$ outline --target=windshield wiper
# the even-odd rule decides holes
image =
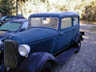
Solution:
[[[9,31],[11,30],[1,29],[0,31]]]

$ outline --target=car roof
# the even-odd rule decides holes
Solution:
[[[71,16],[69,17],[75,16],[79,17],[79,15],[75,12],[53,12],[55,13],[51,12],[52,13],[48,12],[50,13],[39,13],[30,15],[29,18],[34,17],[59,17],[60,18],[64,17],[68,17]]]
[[[16,19],[8,22],[21,22],[19,23],[23,22],[21,23],[25,22],[28,22],[28,20],[26,19]]]
[[[23,16],[3,16],[3,17],[1,17],[1,19],[0,19],[1,21],[7,18],[11,18],[11,20],[15,20],[15,19],[25,19]],[[3,19],[2,18],[3,18]],[[1,20],[2,19],[2,20]]]
[[[24,17],[22,16],[7,16],[5,17],[16,18],[23,18],[24,20]]]
[[[22,16],[4,16],[2,17],[9,18],[15,18],[26,19]]]

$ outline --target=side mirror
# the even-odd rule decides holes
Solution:
[[[21,31],[25,31],[27,29],[23,28],[21,29],[19,30]]]

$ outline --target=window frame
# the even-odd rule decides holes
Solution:
[[[47,16],[49,17],[45,16],[43,17],[31,17],[29,20],[30,27],[32,28],[31,23],[31,18],[46,18],[44,17],[49,18],[56,18],[58,20],[57,25],[57,27],[56,28],[50,27],[46,27],[44,28],[49,28],[57,30],[59,29],[60,19],[59,17],[53,17]],[[41,27],[43,27],[42,25]],[[35,26],[34,25],[34,27],[35,27]],[[37,25],[37,27],[38,27],[38,26]]]
[[[73,17],[72,18],[73,26],[79,25],[79,20],[80,22],[79,17],[75,16]],[[78,18],[78,24],[75,24],[74,22],[74,18]]]
[[[26,29],[27,30],[29,26],[29,22],[24,22],[21,27],[21,29]]]

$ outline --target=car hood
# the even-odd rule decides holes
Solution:
[[[2,40],[10,36],[13,36],[11,35],[15,32],[7,31],[0,31],[0,40]]]
[[[5,31],[0,31],[0,39],[4,37],[6,35],[3,35],[7,32]]]
[[[6,31],[0,31],[0,35],[2,35],[6,33]]]
[[[18,32],[20,33],[14,34],[15,35],[11,36],[11,40],[14,40],[18,42],[19,43],[28,43],[33,41],[37,41],[43,39],[49,38],[57,35],[57,30],[46,28],[32,28],[28,30],[23,32]]]

